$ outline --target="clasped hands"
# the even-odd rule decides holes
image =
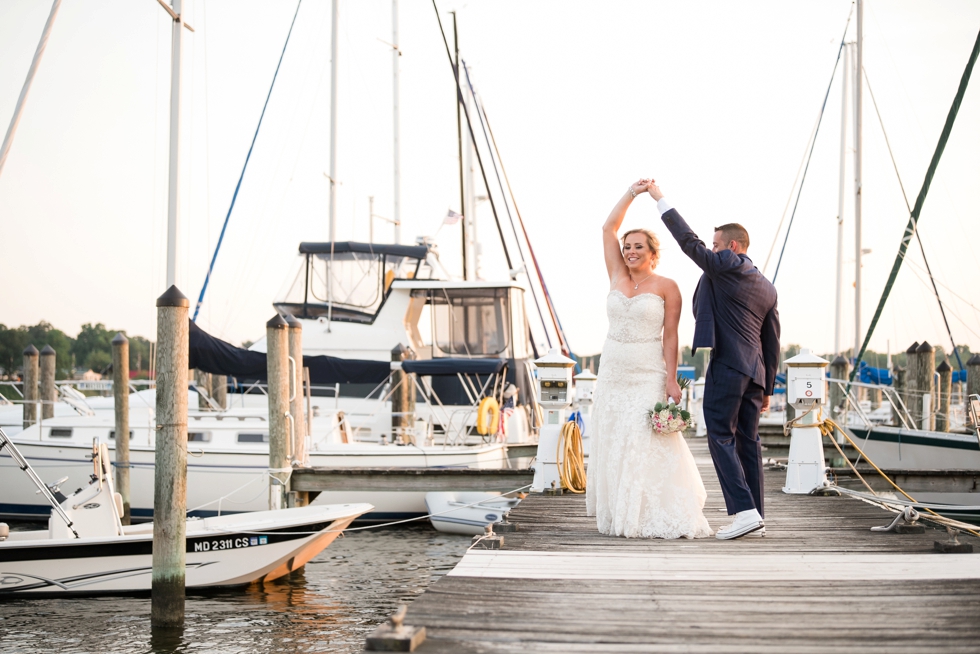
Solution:
[[[642,178],[638,181],[630,186],[635,196],[645,192],[649,194],[655,201],[658,201],[664,197],[663,193],[661,192],[654,179],[650,178]]]

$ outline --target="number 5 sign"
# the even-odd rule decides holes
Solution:
[[[824,399],[824,381],[821,379],[796,379],[796,397],[803,399]]]

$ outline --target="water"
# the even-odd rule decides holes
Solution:
[[[0,648],[6,654],[45,653],[216,652],[220,653],[299,652],[363,652],[364,637],[402,605],[410,602],[457,563],[470,543],[470,537],[438,533],[427,525],[349,532],[334,542],[299,573],[272,583],[187,598],[185,627],[182,633],[150,634],[150,598],[75,598],[0,602]]]

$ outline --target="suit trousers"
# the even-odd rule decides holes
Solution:
[[[729,515],[755,508],[764,516],[763,493],[763,466],[758,424],[765,390],[748,376],[716,360],[711,360],[706,376],[703,406],[709,449],[721,486]]]

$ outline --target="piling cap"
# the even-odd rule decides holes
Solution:
[[[40,352],[40,356],[55,356],[56,354],[55,350],[49,345],[45,345]]]
[[[839,366],[845,366],[849,365],[848,360],[841,355],[839,355],[832,361],[831,365],[836,367]]]
[[[281,315],[277,313],[277,314],[266,323],[266,328],[277,329],[286,329],[288,325]]]
[[[917,352],[920,353],[933,352],[934,348],[926,340],[917,348]]]
[[[129,342],[126,337],[123,333],[120,332],[112,339],[111,344],[114,345],[121,345]]]
[[[980,354],[975,354],[968,360],[967,365],[971,366],[975,366],[980,365]]]
[[[597,376],[588,369],[584,369],[580,374],[574,376],[575,382],[582,381],[593,381],[597,380]]]
[[[914,342],[906,351],[907,354],[913,354],[917,352],[919,346],[919,342]]]
[[[562,355],[557,348],[551,348],[548,354],[535,360],[534,363],[537,367],[551,367],[570,368],[575,366],[575,361]]]
[[[952,369],[950,365],[945,358],[936,368],[936,372],[942,373],[951,371]]]
[[[784,362],[789,367],[825,367],[830,363],[822,358],[812,354],[810,350],[806,348],[802,348],[800,353]]]
[[[39,353],[35,346],[31,344],[24,349],[23,354],[24,356],[37,357]]]
[[[166,292],[157,299],[156,306],[159,307],[178,307],[189,308],[189,301],[187,297],[183,295],[175,285],[172,285]]]
[[[302,329],[302,324],[296,317],[291,314],[286,314],[285,319],[287,324],[290,329]]]

